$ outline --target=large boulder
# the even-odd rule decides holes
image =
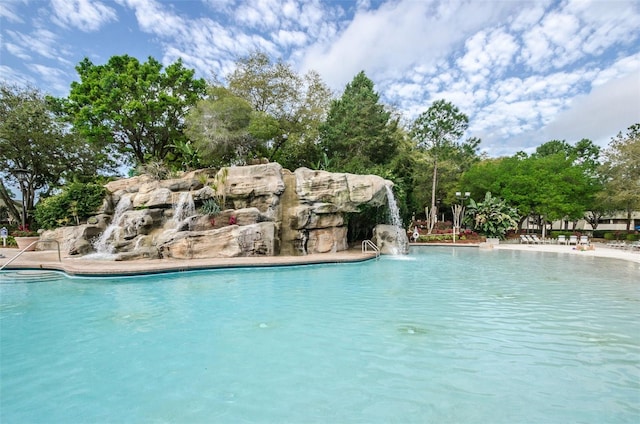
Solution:
[[[372,242],[379,248],[381,254],[395,255],[400,254],[407,254],[409,249],[409,241],[406,232],[403,228],[391,225],[379,224],[374,229]]]
[[[68,253],[83,254],[93,250],[95,244],[100,253],[114,253],[118,260],[158,257],[187,258],[205,258],[268,255],[302,255],[347,250],[346,214],[358,212],[362,205],[383,206],[388,205],[387,192],[392,183],[377,176],[327,172],[301,168],[293,172],[283,169],[278,163],[263,163],[255,165],[223,168],[214,175],[212,170],[202,170],[185,173],[180,177],[166,180],[157,180],[145,175],[111,182],[105,185],[109,193],[93,223],[82,230],[73,229],[54,237],[65,244]],[[382,230],[379,234],[381,244],[392,244],[389,230]],[[212,198],[223,211],[213,215],[206,214],[216,212],[205,203]],[[99,237],[100,243],[93,243]]]
[[[256,256],[273,256],[274,250],[275,226],[272,221],[244,226],[234,225],[212,230],[193,232],[176,232],[174,236],[160,245],[159,250],[162,257],[180,259],[197,259],[223,257]]]
[[[372,175],[359,175],[344,173],[333,173],[305,168],[299,168],[294,173],[296,177],[296,191],[301,203],[308,204],[325,204],[339,212],[358,212],[359,205],[368,204],[379,206],[387,204],[386,193],[386,186],[392,183],[378,176]]]
[[[308,238],[306,242],[305,250],[306,254],[312,254],[334,252],[348,250],[347,237],[347,227],[332,227],[328,228],[325,228],[308,231]]]
[[[41,243],[42,247],[48,250],[56,250],[59,246],[61,254],[68,255],[83,255],[93,251],[93,247],[92,242],[99,237],[106,227],[105,216],[100,216],[95,219],[94,224],[83,224],[78,226],[62,227],[51,230],[44,231],[41,235],[41,240],[50,241],[52,243]]]
[[[261,213],[266,213],[273,215],[279,203],[279,196],[284,192],[285,186],[282,177],[282,167],[276,163],[265,164],[239,167],[234,167],[224,168],[217,174],[216,179],[223,188],[218,187],[218,190],[223,190],[225,194],[225,198],[232,203],[234,209],[239,209],[253,207],[259,209]]]

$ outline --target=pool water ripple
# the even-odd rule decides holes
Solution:
[[[639,270],[622,262],[519,252],[482,252],[475,249],[430,248],[414,250],[407,261],[388,258],[357,264],[196,272],[118,279],[69,278],[50,282],[0,285],[0,422],[133,422],[344,422],[458,422],[628,423],[640,420]]]

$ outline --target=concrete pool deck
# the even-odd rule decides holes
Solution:
[[[301,256],[250,257],[201,259],[148,259],[124,261],[95,260],[63,256],[59,262],[57,250],[26,252],[8,265],[4,270],[31,270],[38,269],[62,271],[71,275],[98,276],[121,275],[133,275],[208,269],[248,267],[259,267],[357,262],[369,260],[375,258],[375,254],[371,252],[364,253],[358,248],[340,252]],[[587,257],[602,257],[640,263],[640,252],[617,248],[612,248],[605,245],[596,243],[595,250],[579,251],[573,246],[545,244],[534,245],[518,244],[501,244],[493,246],[495,250],[517,250],[533,252],[550,252],[560,254],[571,254]],[[14,248],[0,248],[0,267],[14,258],[20,252]],[[478,245],[458,244],[458,248],[478,248]],[[411,246],[432,246],[435,244],[422,244],[418,243]],[[439,246],[454,246],[451,244],[439,244]]]

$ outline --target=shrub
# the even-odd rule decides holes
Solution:
[[[63,189],[61,193],[41,200],[36,206],[35,213],[35,217],[41,228],[50,229],[71,224],[74,225],[92,215],[101,205],[106,194],[106,190],[103,186],[91,183],[87,184],[77,183],[71,183]]]
[[[606,232],[608,233],[604,233],[604,239],[607,240],[614,240],[615,238],[615,237],[614,233],[610,232]]]
[[[171,176],[171,172],[169,168],[166,164],[161,161],[152,161],[139,166],[136,170],[139,175],[143,174],[147,174],[152,178],[156,180],[163,180],[168,178]]]
[[[569,236],[574,235],[574,233],[570,231],[554,231],[556,230],[552,231],[551,230],[550,237],[555,238],[556,238],[560,235],[563,235],[568,238]]]
[[[637,234],[627,234],[626,236],[626,240],[629,241],[638,241],[640,238],[640,236]]]
[[[214,217],[220,214],[221,210],[220,206],[218,204],[215,199],[208,199],[203,202],[203,203],[200,209],[202,214],[205,215],[214,216]]]
[[[473,227],[473,229],[487,237],[504,239],[508,230],[512,228],[517,228],[517,224],[518,214],[516,209],[510,206],[503,200],[492,196],[490,192],[487,192],[483,202],[476,202],[471,198],[465,219],[465,222]]]

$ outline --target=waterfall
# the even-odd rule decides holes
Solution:
[[[189,192],[182,192],[179,198],[177,203],[174,203],[173,208],[173,228],[177,230],[182,222],[187,218],[191,216],[195,215],[195,205],[192,197]]]
[[[398,227],[403,228],[403,224],[400,215],[399,209],[394,196],[391,186],[385,185],[390,214],[391,216],[391,225]]]
[[[107,256],[114,253],[114,248],[110,243],[110,239],[114,231],[119,228],[119,224],[122,217],[125,212],[131,208],[131,201],[129,197],[123,196],[119,201],[115,209],[111,222],[93,245],[96,252],[95,256]]]
[[[391,220],[391,224],[395,229],[395,245],[390,249],[393,255],[404,254],[408,253],[409,242],[400,216],[400,212],[391,187],[390,185],[385,185]]]

